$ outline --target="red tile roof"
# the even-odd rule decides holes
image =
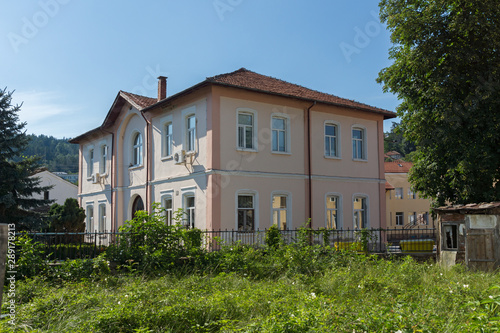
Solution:
[[[123,91],[120,91],[120,94],[124,95],[134,106],[135,107],[139,110],[143,109],[156,103],[157,103],[157,99],[131,93]]]
[[[470,211],[483,211],[488,210],[499,209],[500,207],[500,202],[492,202],[488,203],[480,203],[478,204],[474,203],[463,205],[457,205],[443,206],[438,208],[434,208],[434,210],[441,211],[460,211],[464,213],[466,213]]]
[[[207,78],[206,82],[228,86],[236,87],[250,90],[307,100],[321,102],[359,109],[384,114],[388,118],[392,118],[396,116],[394,112],[378,108],[351,100],[338,97],[330,94],[324,93],[307,88],[278,79],[253,72],[243,68],[236,71]]]
[[[387,181],[386,180],[385,186],[385,190],[393,190],[396,188],[392,185]]]
[[[385,173],[408,173],[413,164],[414,163],[409,162],[397,161],[392,161],[390,162],[384,162],[384,165]]]

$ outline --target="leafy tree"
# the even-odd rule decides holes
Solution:
[[[50,208],[49,213],[50,221],[49,230],[55,232],[83,232],[85,229],[85,223],[84,221],[86,216],[83,208],[79,207],[77,199],[72,198],[67,198],[64,203],[64,205],[60,205],[55,202]]]
[[[415,145],[404,137],[403,134],[399,128],[399,123],[393,122],[391,128],[391,132],[385,133],[384,146],[384,152],[395,151],[400,152],[404,158],[409,154],[415,151],[416,149]]]
[[[43,214],[36,211],[39,209],[50,204],[51,200],[36,199],[32,197],[35,194],[40,194],[50,189],[50,187],[44,187],[40,185],[41,180],[37,177],[32,177],[39,168],[38,159],[33,157],[19,159],[29,143],[29,139],[23,130],[27,123],[20,123],[17,114],[20,109],[19,105],[13,106],[11,103],[12,93],[5,90],[0,90],[0,202],[0,221],[3,223],[16,224],[18,229],[27,229],[40,228],[43,222],[42,218]],[[14,158],[18,158],[17,163]]]
[[[401,128],[406,139],[415,143],[418,149],[414,157],[415,163],[410,174],[410,180],[415,188],[425,196],[434,198],[437,204],[479,202],[500,200],[500,84],[500,7],[497,0],[381,0],[381,21],[387,23],[393,45],[390,50],[390,58],[395,62],[379,73],[378,82],[384,84],[384,91],[394,92],[402,102],[397,110],[402,120]]]

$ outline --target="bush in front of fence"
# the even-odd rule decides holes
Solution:
[[[197,255],[201,253],[202,233],[200,229],[188,229],[181,223],[185,213],[181,210],[176,213],[173,220],[174,225],[166,225],[165,222],[164,210],[156,205],[150,214],[145,211],[138,211],[133,219],[126,222],[119,230],[116,241],[111,244],[106,251],[106,258],[111,261],[116,262],[122,267],[125,266],[133,267],[142,271],[147,272],[159,270],[168,270],[174,266],[182,259],[189,258]]]

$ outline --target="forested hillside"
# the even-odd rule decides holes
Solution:
[[[49,171],[54,172],[61,171],[69,173],[78,173],[78,145],[69,143],[67,138],[58,139],[51,136],[41,135],[37,136],[32,134],[33,135],[28,135],[31,140],[27,150],[22,154],[26,157],[38,155],[41,159],[40,163],[49,169]]]

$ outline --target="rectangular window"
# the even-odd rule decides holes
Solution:
[[[90,232],[94,232],[93,217],[93,206],[89,206],[87,207],[86,222],[86,231],[90,233]]]
[[[325,127],[325,156],[336,157],[338,157],[338,135],[337,126],[332,124],[326,124]]]
[[[173,215],[173,209],[172,198],[170,197],[164,199],[165,218],[165,223],[168,225],[173,225],[173,219],[172,221]]]
[[[248,113],[238,113],[238,148],[245,149],[254,149],[253,129],[254,125],[253,115]]]
[[[449,225],[443,225],[443,231],[444,235],[443,244],[443,250],[457,250],[458,248],[458,237],[457,233],[458,229],[458,225],[456,224],[451,224]]]
[[[401,226],[403,225],[404,217],[404,213],[402,212],[396,212],[396,224],[397,226]]]
[[[331,229],[340,229],[342,225],[339,225],[339,197],[335,196],[327,196],[326,201],[326,228]]]
[[[100,168],[100,172],[101,174],[105,174],[107,170],[106,162],[107,162],[108,147],[106,145],[102,145],[104,146],[101,146],[101,151]]]
[[[410,186],[408,189],[408,199],[416,199],[416,194]]]
[[[416,225],[417,221],[417,216],[416,212],[410,212],[408,216],[408,221],[410,225]]]
[[[189,152],[193,152],[195,151],[196,133],[196,119],[194,115],[192,115],[187,118],[187,151]]]
[[[403,188],[399,187],[397,188],[395,188],[395,199],[403,199]]]
[[[50,191],[44,191],[44,200],[49,200],[50,199],[49,192]]]
[[[163,157],[170,156],[172,155],[172,142],[173,144],[172,135],[172,122],[165,124],[164,129],[164,133],[163,152]]]
[[[99,222],[98,231],[100,232],[104,232],[106,227],[106,206],[104,205],[100,205],[99,208]]]
[[[353,159],[366,159],[364,148],[364,130],[360,128],[353,128],[352,131],[352,137],[353,155]]]
[[[195,197],[191,195],[187,195],[189,196],[185,196],[185,210],[186,216],[185,225],[189,228],[194,228],[195,226]]]
[[[272,151],[279,152],[287,152],[286,140],[287,142],[287,134],[286,130],[287,126],[287,119],[278,117],[272,117]]]
[[[92,148],[89,152],[88,166],[87,171],[87,176],[90,177],[93,175],[94,168],[93,170],[94,164],[94,151]]]
[[[287,224],[288,220],[287,203],[287,195],[274,195],[272,204],[273,220],[273,224],[278,226],[280,230],[287,230],[288,225]]]
[[[254,199],[254,195],[238,195],[238,231],[243,232],[255,231],[255,218]]]
[[[353,205],[354,215],[353,217],[354,229],[358,229],[367,228],[368,226],[367,216],[366,205],[366,198],[362,197],[355,197],[354,200]]]
[[[427,225],[429,224],[428,213],[429,212],[422,212],[418,214],[417,219],[417,224],[422,225]]]

